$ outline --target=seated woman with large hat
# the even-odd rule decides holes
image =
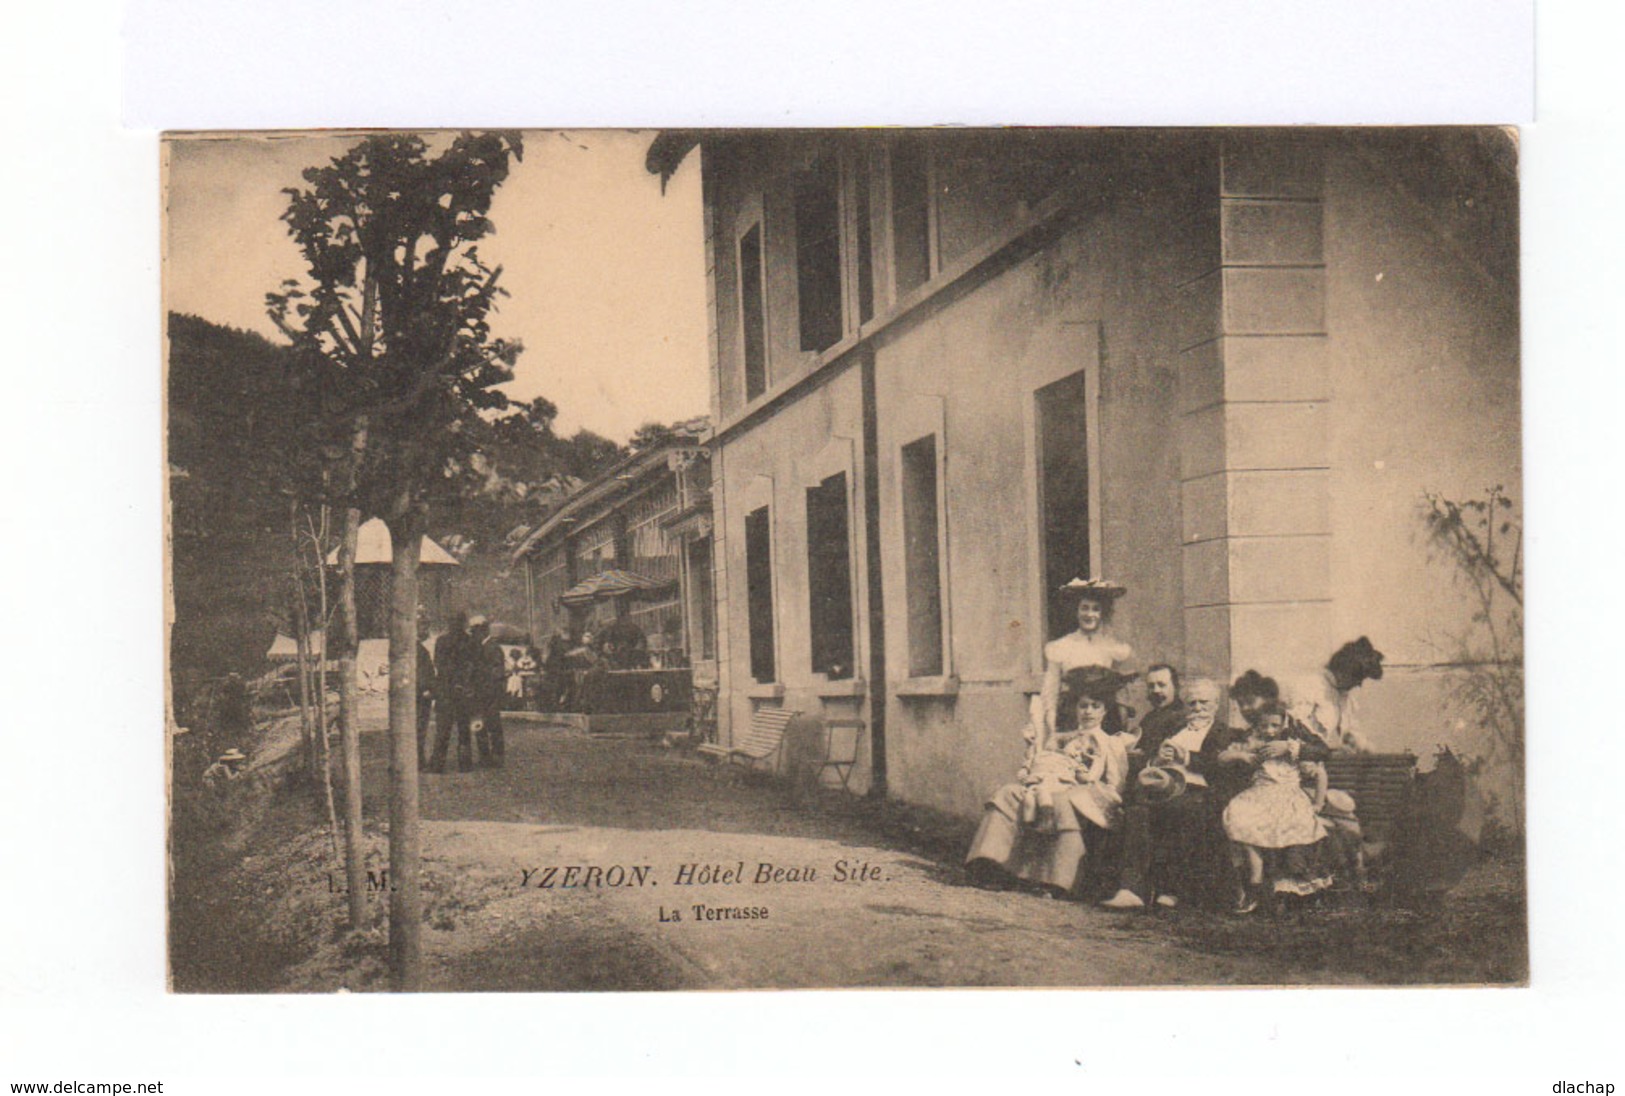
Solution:
[[[1134,677],[1099,666],[1086,666],[1063,673],[1060,688],[1060,729],[1048,737],[1041,727],[1027,727],[1028,758],[1016,780],[999,788],[987,801],[981,822],[966,857],[967,866],[978,873],[1001,874],[1067,894],[1075,890],[1089,846],[1088,833],[1099,835],[1117,826],[1127,772],[1130,736],[1126,733],[1116,694]],[[1033,811],[1034,792],[1046,796],[1050,811]],[[1063,758],[1073,759],[1070,769]]]

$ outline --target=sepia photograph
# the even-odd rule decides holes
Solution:
[[[162,138],[168,986],[175,994],[1528,985],[1518,131],[1452,127],[670,129],[172,132]]]

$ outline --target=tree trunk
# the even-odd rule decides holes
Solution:
[[[317,679],[316,713],[319,732],[313,739],[319,758],[329,808],[332,804],[331,744],[330,739],[331,715],[327,696],[329,645],[332,633],[325,563],[330,508],[325,503],[320,506],[321,520],[319,528],[309,522],[308,508],[306,512],[307,527],[310,532],[311,555],[318,592],[318,616],[323,637],[323,648]],[[329,813],[335,839],[338,832],[336,816]],[[307,643],[309,634],[308,611],[306,617]]]
[[[413,509],[389,521],[392,542],[389,690],[390,781],[389,838],[390,918],[389,946],[391,985],[395,991],[415,991],[421,986],[421,945],[422,905],[420,885],[420,843],[418,781],[418,745],[416,736],[418,563],[423,533],[422,515]]]
[[[330,756],[324,724],[320,738],[316,736],[312,724],[309,688],[311,670],[309,622],[302,575],[295,575],[293,591],[296,621],[298,666],[299,670],[299,694],[302,728],[309,736],[317,757],[311,768],[312,773],[320,778],[335,863],[342,861],[339,833],[333,790]]]
[[[293,542],[293,560],[294,570],[291,577],[289,611],[293,620],[299,676],[299,701],[302,745],[305,751],[307,771],[314,776],[318,774],[318,759],[311,715],[309,692],[309,631],[304,592],[303,557],[300,546],[299,505],[298,500],[290,500],[290,525]]]
[[[344,794],[345,865],[348,915],[351,928],[360,930],[366,923],[367,889],[365,865],[356,653],[358,637],[355,597],[355,563],[360,515],[356,508],[346,508],[343,533],[339,554],[340,578],[338,614],[338,639],[340,683],[340,725],[345,787]],[[324,636],[324,647],[331,651],[332,636]]]
[[[293,579],[291,605],[295,615],[296,653],[299,676],[298,699],[300,714],[302,740],[308,752],[309,769],[315,776],[317,760],[315,751],[309,692],[309,646],[308,625],[303,603],[302,581],[297,574]]]

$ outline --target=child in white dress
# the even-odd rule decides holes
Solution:
[[[1274,892],[1304,896],[1330,887],[1330,874],[1319,869],[1317,850],[1327,833],[1316,796],[1324,797],[1324,768],[1300,758],[1304,743],[1283,733],[1287,726],[1286,711],[1278,704],[1268,704],[1249,714],[1250,736],[1219,754],[1221,764],[1245,764],[1254,767],[1250,786],[1232,799],[1223,812],[1223,827],[1232,844],[1232,860],[1239,878],[1236,912],[1251,912],[1256,906],[1270,866]],[[1314,796],[1304,790],[1303,782],[1306,775],[1317,781]]]
[[[1056,831],[1056,800],[1080,785],[1099,781],[1105,770],[1106,754],[1096,735],[1085,733],[1070,733],[1056,736],[1043,749],[1035,742],[1029,747],[1028,758],[1016,777],[1025,787],[1022,805],[1021,822],[1039,832],[1051,833]]]

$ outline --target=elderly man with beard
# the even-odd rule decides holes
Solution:
[[[1176,780],[1144,778],[1131,786],[1123,816],[1118,891],[1102,905],[1113,910],[1144,909],[1150,901],[1165,909],[1209,895],[1222,865],[1216,810],[1207,780],[1216,771],[1218,755],[1232,735],[1217,721],[1221,698],[1219,686],[1210,679],[1197,679],[1187,683],[1184,696],[1187,713],[1183,725],[1159,740],[1155,734],[1142,734],[1138,752],[1148,770],[1178,775]]]

